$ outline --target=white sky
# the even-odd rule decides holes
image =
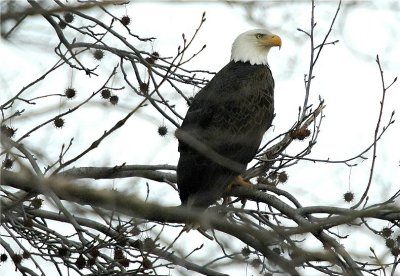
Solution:
[[[381,96],[380,76],[375,61],[376,54],[380,54],[387,84],[400,72],[398,50],[400,46],[399,36],[393,36],[393,24],[399,18],[389,11],[358,8],[348,15],[345,27],[345,38],[334,28],[332,39],[340,39],[339,45],[326,47],[317,66],[310,101],[317,104],[319,95],[324,99],[327,106],[320,136],[311,156],[320,159],[330,158],[335,160],[353,157],[372,142]],[[231,43],[239,33],[256,27],[244,19],[242,10],[217,3],[168,4],[156,2],[138,2],[127,7],[127,13],[132,17],[131,30],[140,35],[158,37],[152,47],[162,55],[171,56],[175,54],[183,32],[189,37],[198,25],[204,10],[207,19],[192,49],[194,51],[207,43],[205,51],[190,64],[189,69],[204,69],[216,72],[229,61]],[[282,50],[272,49],[268,57],[275,77],[276,117],[274,121],[275,131],[267,133],[265,139],[271,138],[290,127],[297,117],[298,106],[302,105],[304,93],[303,76],[307,71],[309,55],[308,44],[300,48],[292,38],[306,40],[295,28],[309,29],[309,6],[301,7],[289,3],[275,10],[277,19],[288,12],[295,24],[283,29],[291,35],[287,38],[281,34],[283,45]],[[100,147],[78,162],[76,166],[94,166],[128,164],[176,164],[178,159],[177,142],[173,137],[173,129],[170,125],[168,138],[161,138],[155,133],[163,118],[150,108],[139,118],[134,118],[122,129],[110,137]],[[351,189],[357,197],[361,196],[367,182],[370,159],[351,170],[350,184],[350,169],[343,165],[317,164],[302,162],[288,170],[289,181],[280,187],[296,195],[303,205],[349,206],[342,200],[342,194]],[[107,113],[93,105],[84,112],[66,117],[66,126],[60,131],[55,131],[52,126],[46,126],[25,142],[37,150],[49,149],[51,159],[57,158],[61,144],[74,137],[76,141],[69,157],[79,152],[123,116],[125,109],[109,108]],[[1,82],[5,91],[0,96],[1,102],[43,73],[56,59],[50,56],[54,44],[41,48],[28,45],[29,36],[23,38],[24,44],[0,41]],[[397,122],[387,132],[378,147],[376,174],[371,191],[371,203],[388,197],[399,187],[400,171],[399,167],[400,153],[397,145],[400,138],[400,128]],[[56,74],[57,78],[48,78],[36,88],[40,94],[62,92],[70,83],[71,70],[64,70]],[[319,30],[317,40],[321,41],[335,11],[334,6],[317,6],[316,20]],[[160,183],[152,186],[151,200],[164,202],[169,205],[176,205],[180,202],[178,196]],[[399,112],[400,94],[399,84],[395,84],[387,95],[386,104],[382,124],[386,123],[392,110]],[[105,77],[88,79],[80,73],[74,73],[73,86],[79,87],[78,92],[93,92]],[[132,180],[103,181],[105,184],[132,191]],[[15,124],[18,129],[17,137],[33,126],[30,121],[24,123],[16,120]],[[28,34],[37,31],[43,20],[41,19],[31,26],[23,25],[23,33]],[[100,72],[110,72],[114,63],[100,64]],[[288,57],[298,56],[299,63],[293,67]],[[125,7],[117,7],[115,15],[125,15]],[[36,35],[39,41],[54,34],[40,33]],[[133,106],[134,100],[127,100],[122,105]],[[42,122],[46,117],[34,117],[36,122]],[[184,114],[186,107],[182,105],[177,108]],[[338,24],[343,23],[344,18],[339,15]],[[350,51],[346,44],[352,45],[355,50]],[[289,155],[297,152],[289,149]],[[374,242],[366,237],[366,243]],[[245,271],[241,272],[233,275],[244,275]],[[186,91],[189,95],[197,90]],[[87,62],[95,62],[88,58]],[[169,196],[165,196],[166,188]],[[0,271],[6,267],[2,265]]]

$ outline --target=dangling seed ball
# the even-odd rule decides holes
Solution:
[[[145,60],[149,65],[153,65],[155,63],[155,59],[152,57],[146,57]]]
[[[94,59],[99,60],[101,60],[104,56],[104,52],[102,50],[98,49],[96,49],[93,53],[93,55]]]
[[[75,263],[78,269],[83,269],[85,266],[86,262],[85,258],[81,255],[80,254]]]
[[[244,257],[248,257],[250,255],[251,251],[250,252],[249,248],[245,247],[243,247],[241,251],[241,253]]]
[[[33,227],[33,221],[31,217],[27,217],[24,221],[24,226],[29,228]]]
[[[71,99],[75,97],[76,95],[76,90],[73,88],[70,87],[66,89],[64,95],[65,93],[65,96],[69,99]]]
[[[354,197],[354,193],[353,193],[349,191],[350,192],[346,192],[343,197],[345,201],[349,203],[353,201]]]
[[[43,199],[38,198],[34,198],[31,202],[31,206],[35,209],[37,209],[41,208],[41,207],[43,203]]]
[[[58,128],[62,128],[64,126],[64,122],[65,123],[63,118],[59,117],[55,119],[54,120],[53,122],[55,127]]]
[[[391,238],[389,238],[385,240],[385,243],[386,247],[391,248],[395,247],[395,240]]]
[[[278,177],[278,173],[275,171],[269,174],[269,179],[273,180],[271,181],[276,181]]]
[[[251,261],[251,265],[255,268],[257,268],[261,266],[262,264],[262,262],[257,258],[256,258]]]
[[[400,254],[400,248],[398,247],[393,247],[391,250],[391,254],[395,257],[399,256]]]
[[[167,127],[165,126],[159,126],[158,130],[158,134],[163,137],[163,136],[167,135],[168,131]]]
[[[126,26],[130,24],[131,20],[129,16],[128,15],[124,15],[120,20],[123,25]]]
[[[118,96],[114,95],[110,97],[109,100],[112,105],[117,105],[117,104],[119,100]]]
[[[101,92],[101,97],[104,99],[109,99],[111,95],[111,93],[109,89],[103,89]]]
[[[72,13],[68,12],[64,14],[64,20],[68,23],[72,23],[74,19],[74,15]]]
[[[5,169],[11,169],[13,165],[13,160],[9,159],[11,158],[6,158],[2,163],[2,167]]]
[[[2,134],[10,138],[11,138],[15,135],[16,129],[13,128],[5,125],[2,125],[0,130]]]
[[[151,54],[155,62],[159,57],[159,53],[158,52],[154,52]]]
[[[8,131],[9,133],[8,134],[10,138],[15,136],[16,131],[17,129],[10,127],[8,127]]]
[[[141,83],[139,89],[140,87],[140,91],[144,93],[147,93],[148,91],[148,87],[149,87],[147,83]]]
[[[284,171],[280,173],[279,173],[278,177],[278,181],[281,183],[285,183],[288,179],[288,176],[286,172]]]
[[[65,21],[61,20],[60,20],[58,24],[58,25],[61,29],[65,29],[67,25]]]
[[[58,256],[61,257],[67,257],[69,254],[69,252],[67,248],[63,246],[64,247],[58,248]]]
[[[301,127],[303,128],[296,129],[290,133],[290,137],[293,139],[297,139],[302,141],[303,140],[308,137],[311,133],[306,127]]]
[[[26,251],[24,251],[22,255],[23,260],[24,259],[28,259],[31,255],[30,252]]]
[[[4,253],[0,255],[0,262],[6,262],[8,258],[8,256]]]
[[[388,227],[384,227],[381,232],[381,233],[384,238],[388,238],[392,235],[393,231]]]

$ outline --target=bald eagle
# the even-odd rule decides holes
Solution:
[[[274,80],[267,62],[267,54],[272,46],[281,46],[281,40],[279,36],[275,35],[264,29],[257,29],[242,33],[235,40],[232,46],[231,61],[215,75],[209,83],[196,94],[180,127],[176,132],[179,143],[180,158],[177,167],[177,182],[182,205],[201,208],[206,208],[220,198],[227,187],[238,176],[245,171],[247,165],[256,154],[262,140],[263,135],[271,125],[274,115]]]

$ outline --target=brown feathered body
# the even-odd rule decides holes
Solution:
[[[216,162],[207,152],[200,153],[189,143],[179,140],[179,147],[180,157],[177,168],[177,182],[182,203],[184,205],[206,208],[220,198],[228,185],[233,181],[236,176],[245,171],[247,165],[254,157],[259,147],[265,132],[271,125],[274,115],[274,80],[268,65],[253,65],[247,62],[236,62],[232,61],[219,71],[207,85],[196,94],[188,110],[185,118],[179,130],[189,135],[205,145],[207,149],[220,155],[236,164],[240,164],[239,169],[233,170]]]

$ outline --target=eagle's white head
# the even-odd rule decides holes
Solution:
[[[235,40],[232,46],[231,56],[231,60],[235,61],[248,62],[253,65],[267,65],[267,56],[269,51],[271,47],[277,46],[281,47],[282,42],[280,37],[266,30],[262,29],[255,29],[243,33],[238,36]]]

